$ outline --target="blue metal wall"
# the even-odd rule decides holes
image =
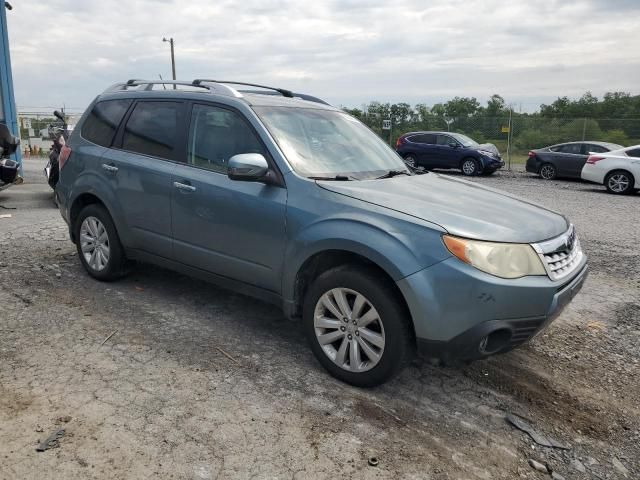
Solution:
[[[13,85],[7,26],[6,9],[4,5],[4,1],[0,5],[0,99],[1,103],[0,112],[0,121],[6,123],[13,135],[20,137],[19,128],[17,122],[17,115]],[[12,158],[21,164],[21,152],[20,148]]]

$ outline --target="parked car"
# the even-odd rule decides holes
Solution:
[[[619,194],[628,194],[640,189],[640,145],[634,146],[610,152],[589,156],[581,173],[582,179],[592,182],[603,184],[610,193]]]
[[[413,175],[396,153],[364,125],[341,110],[321,103],[297,99],[287,90],[275,89],[282,97],[240,91],[241,85],[209,81],[175,82],[176,86],[200,90],[155,89],[156,82],[133,80],[108,89],[89,106],[59,155],[60,177],[56,190],[59,207],[84,268],[95,279],[109,281],[126,274],[132,260],[152,262],[280,305],[287,316],[302,319],[302,327],[319,362],[335,377],[357,386],[373,386],[388,380],[408,363],[417,347],[431,357],[475,359],[510,350],[528,340],[555,318],[579,290],[587,274],[587,261],[572,225],[562,215],[477,184],[432,173]]]
[[[396,150],[410,167],[423,167],[427,169],[441,168],[446,169],[460,169],[464,175],[471,176],[482,174],[491,174],[505,165],[495,145],[491,144],[480,144],[465,135],[448,132],[410,132],[399,137],[396,144]]]
[[[526,172],[535,173],[545,180],[551,180],[557,178],[581,178],[581,171],[588,157],[592,153],[603,153],[624,148],[619,145],[605,142],[589,141],[582,142],[572,142],[554,145],[530,151],[528,157],[526,164]]]

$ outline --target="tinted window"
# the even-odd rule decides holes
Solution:
[[[640,158],[640,148],[635,148],[637,149],[628,150],[626,153],[627,156],[632,157]]]
[[[554,151],[562,153],[577,154],[581,154],[582,144],[578,143],[574,143],[576,144],[567,144],[558,146]]]
[[[194,105],[191,118],[187,157],[188,164],[226,174],[228,166],[228,161],[233,155],[247,153],[259,153],[266,156],[265,150],[255,134],[241,116],[235,112],[212,106]]]
[[[600,145],[589,144],[585,144],[585,147],[583,153],[585,154],[589,154],[590,152],[597,153],[602,153],[607,152],[610,150]]]
[[[175,157],[178,112],[181,104],[177,102],[140,102],[136,106],[128,120],[124,132],[122,149],[143,154],[170,159]]]
[[[410,137],[409,136],[409,141],[414,142],[412,143],[431,144],[435,144],[436,142],[436,136],[432,134],[417,134],[419,135],[414,135]]]
[[[451,143],[457,143],[453,138],[447,135],[438,135],[437,138],[437,144],[440,145],[447,145],[447,146]]]
[[[97,103],[93,108],[82,126],[81,136],[87,140],[102,146],[109,147],[111,144],[115,133],[125,113],[131,104],[131,100],[110,100]]]

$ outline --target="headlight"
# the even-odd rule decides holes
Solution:
[[[445,235],[443,240],[448,250],[456,257],[462,261],[469,264],[482,271],[503,278],[518,278],[529,275],[546,275],[546,272],[538,255],[530,245],[526,244],[499,243],[471,240]]]
[[[484,155],[487,156],[494,158],[498,156],[497,155],[495,152],[490,151],[486,151],[481,150],[478,152]]]

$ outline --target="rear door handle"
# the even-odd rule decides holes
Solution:
[[[106,164],[102,164],[102,168],[107,171],[110,172],[115,173],[118,171],[118,167],[117,167],[113,165]]]
[[[174,187],[181,191],[186,192],[194,192],[196,191],[196,187],[186,184],[175,181],[176,182],[173,182]]]

